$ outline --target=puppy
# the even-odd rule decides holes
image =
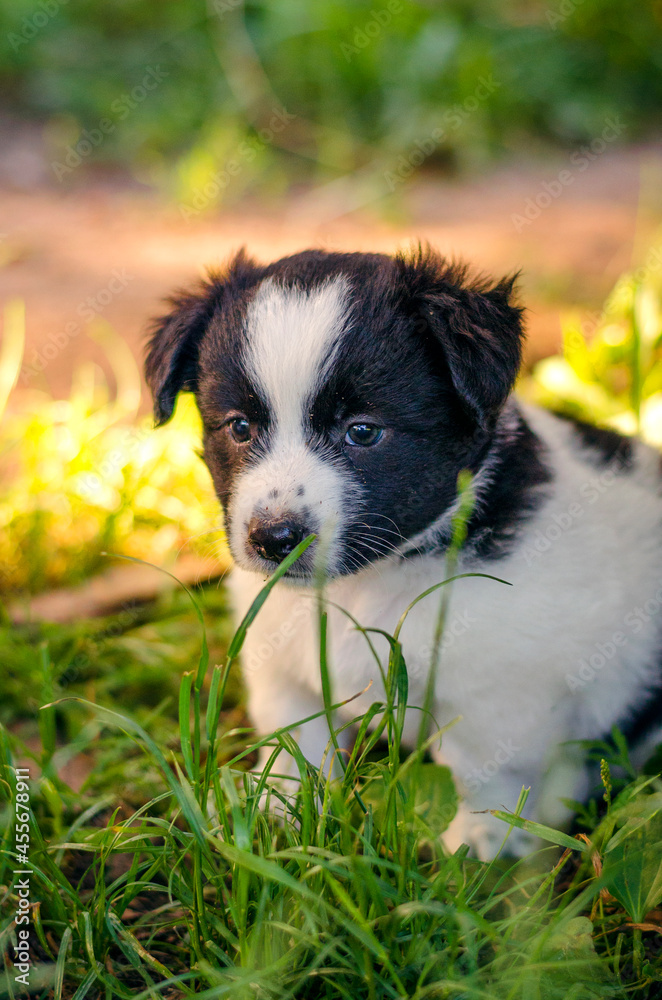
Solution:
[[[473,473],[475,503],[458,571],[491,574],[512,585],[472,576],[454,582],[434,693],[433,716],[439,727],[458,719],[432,754],[455,774],[463,802],[444,839],[451,850],[466,841],[484,859],[496,851],[507,827],[479,810],[515,806],[522,786],[531,786],[528,815],[555,825],[568,818],[559,796],[578,798],[588,793],[589,775],[579,749],[567,742],[603,738],[616,723],[643,756],[662,735],[662,483],[659,454],[639,442],[519,403],[511,394],[521,361],[522,315],[512,300],[512,279],[490,284],[428,249],[394,256],[308,250],[263,267],[239,253],[224,271],[171,300],[171,311],[155,323],[145,365],[158,425],[169,420],[179,391],[194,391],[204,424],[204,456],[224,510],[227,534],[236,565],[232,581],[236,611],[243,615],[273,569],[311,532],[319,537],[276,586],[249,632],[242,656],[251,716],[262,734],[322,711],[316,610],[310,596],[316,559],[325,561],[328,600],[348,610],[363,626],[391,631],[411,600],[443,579],[461,469]],[[329,649],[335,702],[372,687],[340,712],[339,723],[355,717],[384,696],[379,671],[365,639],[340,612],[329,610]],[[416,604],[400,633],[410,681],[404,740],[416,742],[439,603],[439,592]],[[330,736],[323,716],[298,728],[297,739],[304,756],[319,767]],[[388,644],[373,632],[372,640],[385,663]],[[528,849],[522,836],[514,850]]]

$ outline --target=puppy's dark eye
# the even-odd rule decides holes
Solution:
[[[382,437],[384,432],[382,427],[362,422],[360,423],[352,424],[348,429],[345,436],[345,441],[348,445],[367,447],[376,444]]]
[[[250,423],[247,418],[240,416],[232,419],[227,425],[231,435],[235,441],[240,444],[246,443],[250,441],[252,437]]]

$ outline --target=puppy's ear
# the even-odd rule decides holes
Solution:
[[[503,405],[512,389],[520,367],[523,337],[522,310],[511,301],[516,275],[493,284],[483,279],[469,279],[466,265],[447,262],[433,250],[419,248],[412,256],[399,258],[413,303],[427,333],[442,353],[455,389],[463,403],[473,414],[481,426],[487,427]]]
[[[209,281],[202,282],[192,291],[178,293],[167,300],[171,308],[169,312],[153,321],[145,361],[145,377],[153,397],[155,422],[158,427],[171,418],[179,391],[193,391],[196,386],[199,343],[222,297],[224,284],[213,275]]]

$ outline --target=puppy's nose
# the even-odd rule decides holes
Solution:
[[[258,555],[269,561],[279,563],[305,538],[305,532],[301,525],[289,520],[283,519],[269,522],[265,522],[255,517],[248,525],[248,542]]]

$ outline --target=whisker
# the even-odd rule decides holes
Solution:
[[[393,540],[379,538],[366,533],[355,533],[347,538],[348,547],[364,547],[374,551],[378,550],[385,553],[395,551],[398,546]]]
[[[367,518],[381,518],[387,521],[390,521],[394,526],[398,534],[401,534],[399,530],[396,522],[392,518],[388,516],[372,510],[367,510],[363,512]],[[379,529],[382,530],[387,530],[385,529]]]
[[[385,533],[395,535],[399,539],[403,541],[404,537],[400,531],[395,531],[392,529],[381,527],[377,527],[367,523],[363,522],[356,522],[361,526],[366,528],[369,530],[374,530],[379,532],[380,534]]]
[[[364,532],[356,532],[349,536],[350,542],[357,543],[374,552],[380,551],[382,554],[387,555],[396,552],[398,547],[395,543],[388,539],[384,539]]]

